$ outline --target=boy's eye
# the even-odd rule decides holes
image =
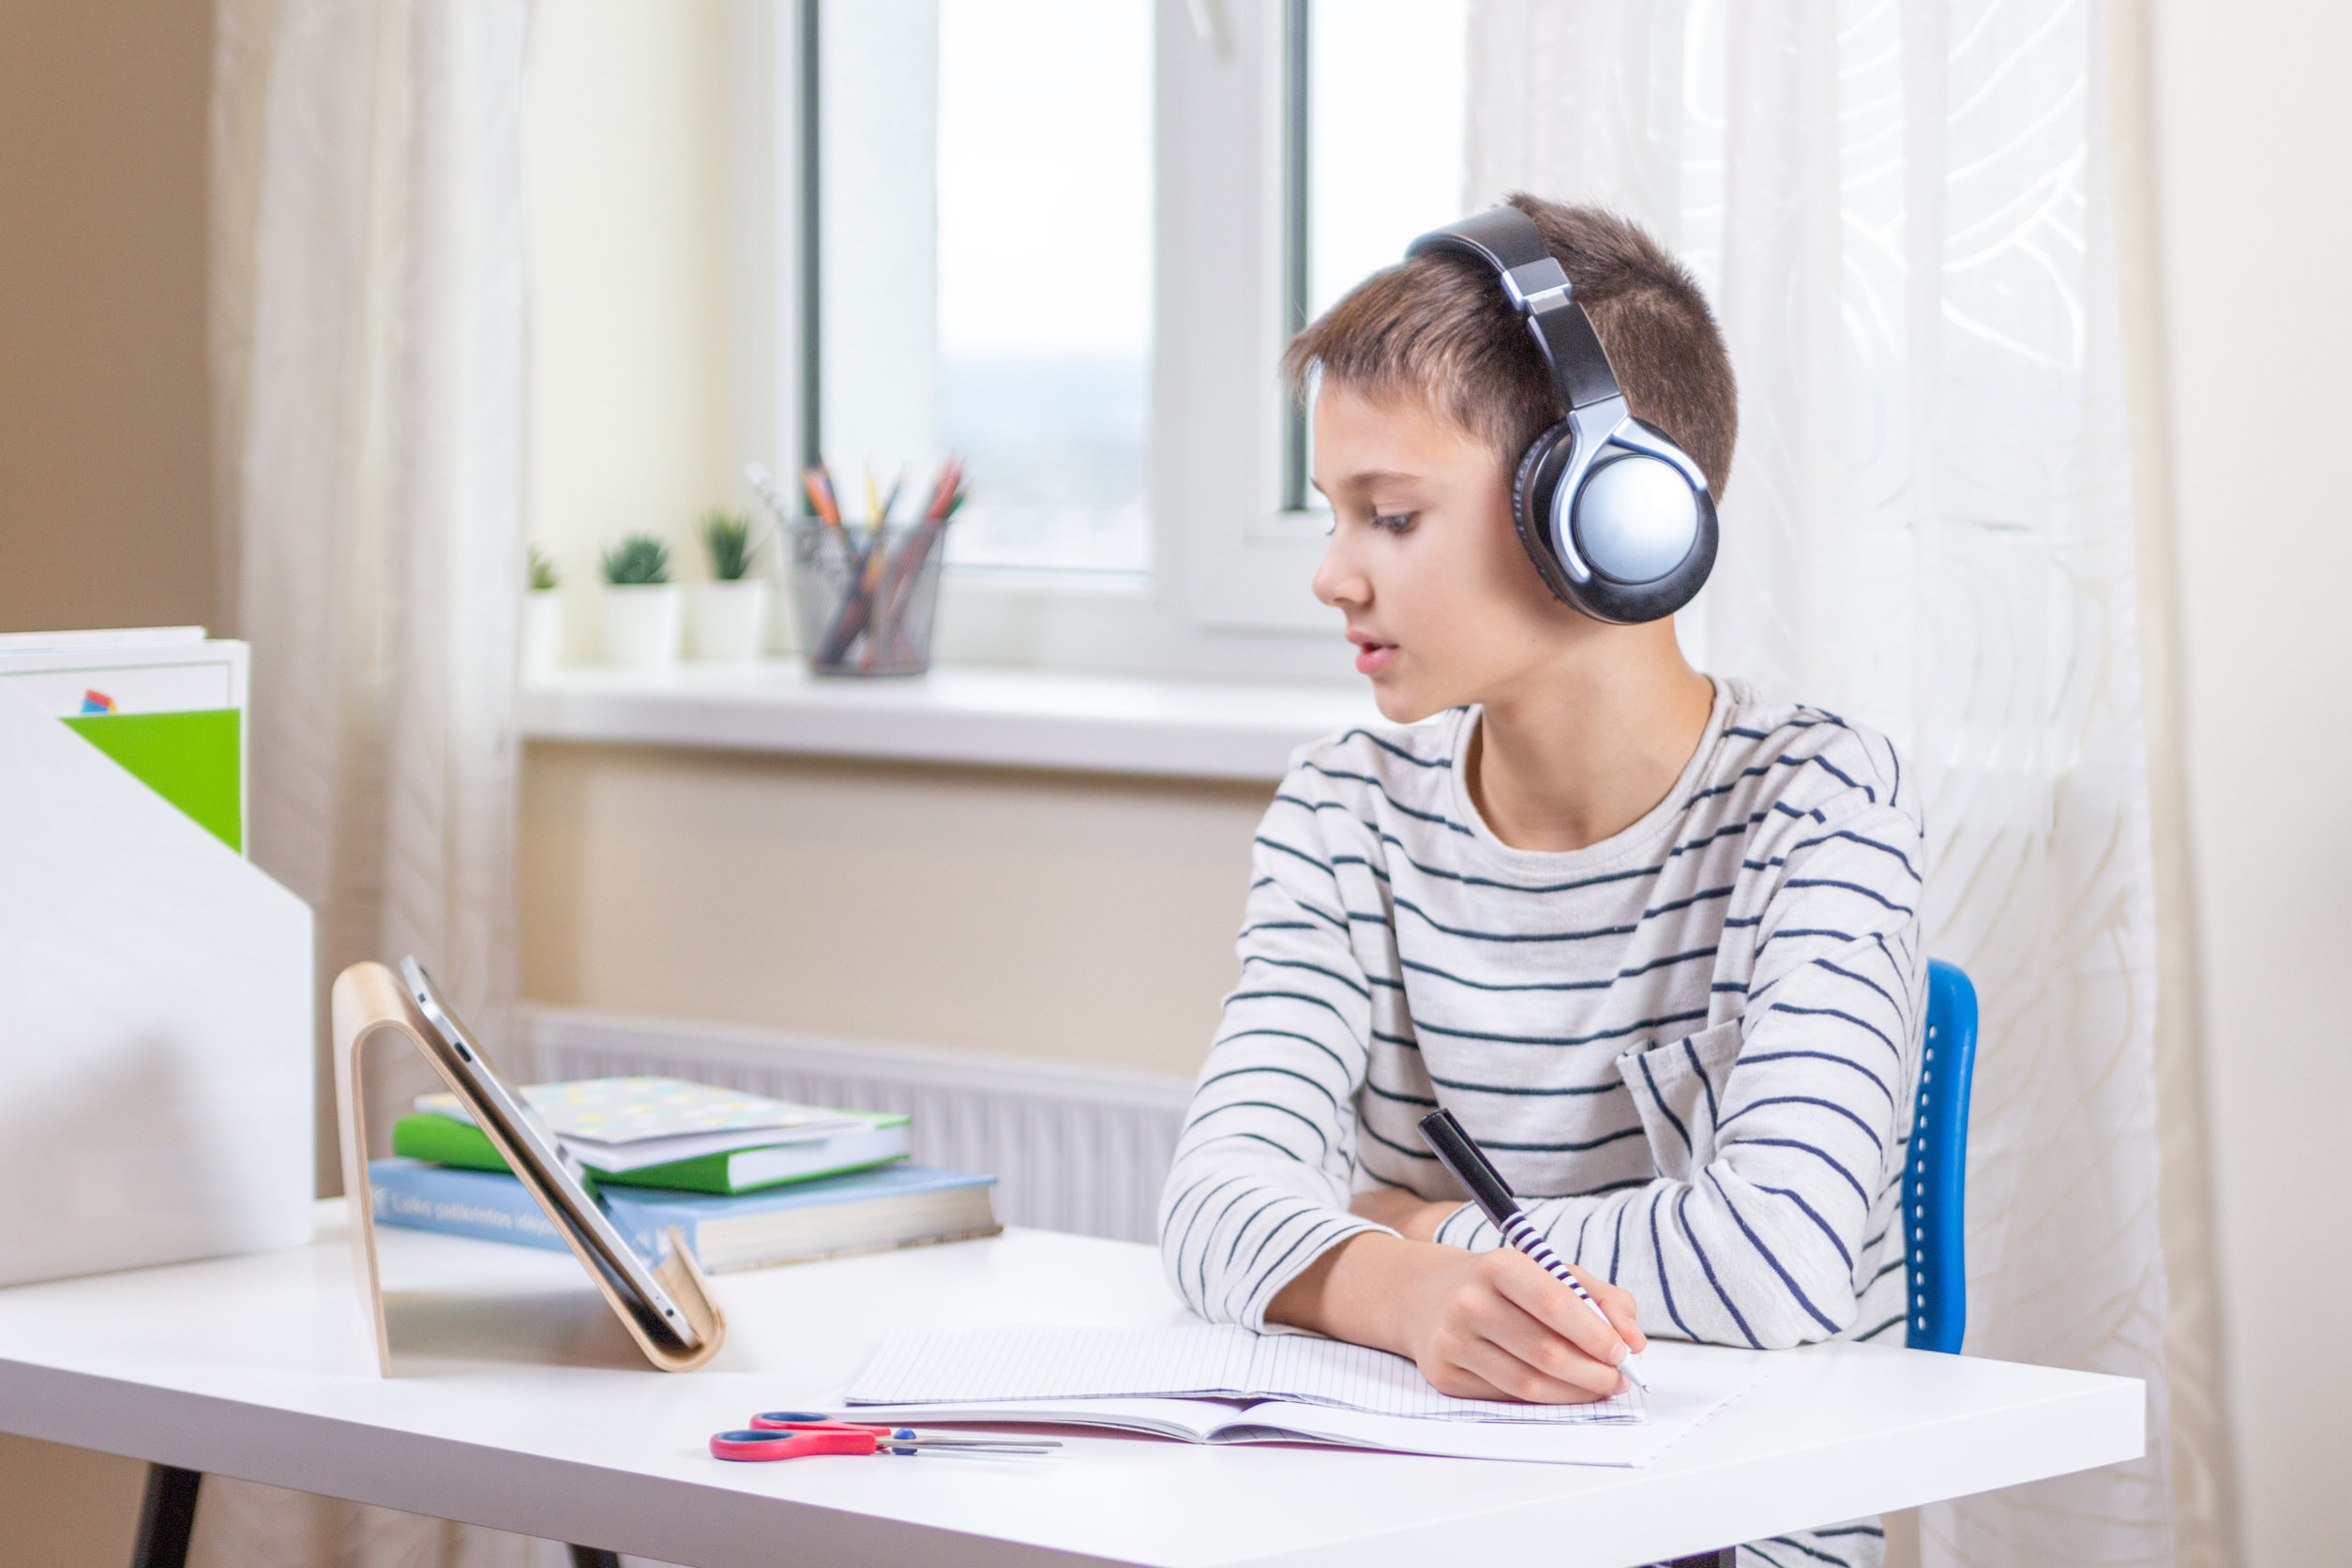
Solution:
[[[1417,514],[1410,512],[1395,514],[1376,516],[1371,519],[1372,525],[1376,528],[1396,534],[1406,532],[1412,526]]]

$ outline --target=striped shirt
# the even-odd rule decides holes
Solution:
[[[1267,1305],[1312,1260],[1350,1235],[1384,1229],[1347,1213],[1351,1191],[1394,1184],[1436,1201],[1465,1197],[1418,1138],[1419,1117],[1443,1104],[1482,1144],[1558,1253],[1635,1292],[1644,1330],[1663,1337],[1771,1349],[1837,1337],[1901,1342],[1907,1288],[1897,1213],[1924,996],[1917,917],[1923,858],[1915,788],[1884,738],[1815,708],[1764,703],[1744,683],[1719,680],[1707,731],[1683,774],[1655,808],[1609,840],[1565,853],[1512,849],[1481,821],[1457,766],[1479,714],[1470,707],[1413,729],[1351,731],[1299,752],[1259,831],[1236,988],[1200,1076],[1160,1207],[1163,1261],[1182,1297],[1205,1317],[1268,1331]],[[1438,1241],[1474,1249],[1498,1245],[1497,1231],[1467,1204],[1440,1227]],[[1862,1550],[1806,1536],[1843,1561],[1877,1560],[1875,1529]]]

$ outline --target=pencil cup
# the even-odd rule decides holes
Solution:
[[[928,668],[943,541],[939,524],[894,523],[880,528],[803,521],[792,535],[792,574],[798,622],[811,671],[822,675],[905,676],[924,673]]]

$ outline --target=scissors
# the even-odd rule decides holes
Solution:
[[[961,1440],[920,1437],[914,1428],[859,1425],[829,1420],[820,1412],[773,1411],[755,1414],[748,1428],[717,1433],[709,1441],[714,1457],[741,1461],[770,1461],[822,1455],[870,1455],[879,1453],[912,1456],[927,1450],[972,1455],[996,1454],[1042,1454],[1062,1444],[1051,1440]]]

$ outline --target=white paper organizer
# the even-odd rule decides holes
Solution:
[[[23,695],[0,684],[0,1051],[8,1085],[0,1101],[0,1286],[303,1244],[309,1240],[315,1179],[313,926],[308,906]]]

